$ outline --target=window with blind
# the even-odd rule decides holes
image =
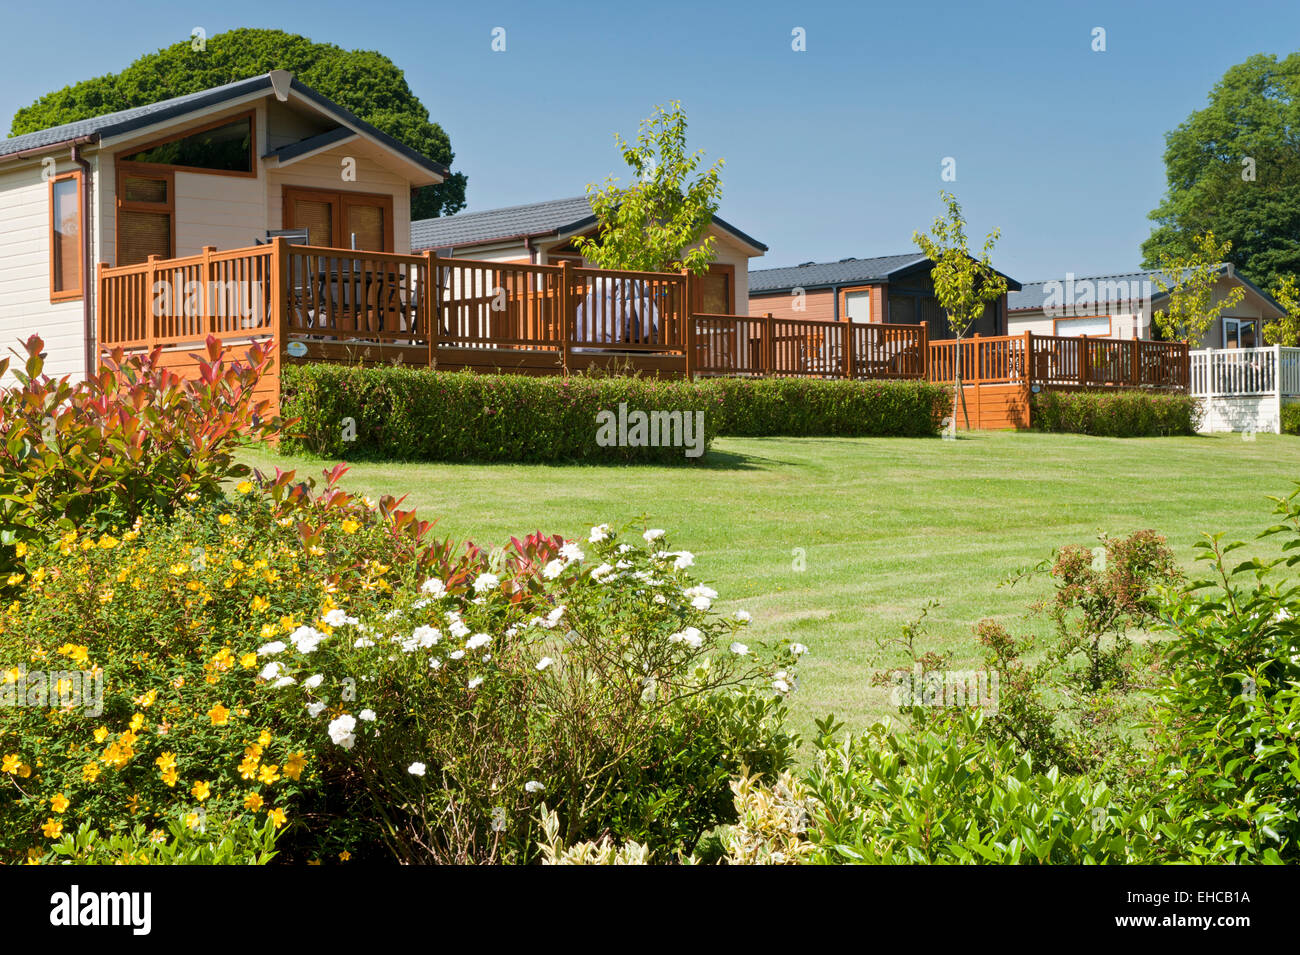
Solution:
[[[284,191],[282,228],[287,229],[307,229],[310,244],[335,248],[388,252],[393,250],[392,196],[345,192],[335,192],[287,186]]]
[[[174,256],[174,180],[170,171],[158,172],[119,163],[116,226],[116,264],[120,266],[142,263],[152,254],[166,259]]]
[[[82,271],[82,250],[83,228],[81,216],[81,173],[75,172],[51,179],[49,189],[50,227],[51,302],[80,298],[83,292]]]

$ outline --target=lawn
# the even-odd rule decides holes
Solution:
[[[1270,523],[1268,494],[1285,494],[1300,477],[1300,440],[1269,435],[1134,439],[986,432],[956,439],[720,439],[701,465],[677,467],[530,466],[453,464],[358,464],[343,482],[357,492],[403,494],[447,536],[489,544],[535,529],[583,537],[591,523],[637,520],[669,531],[671,545],[695,553],[697,575],[720,591],[722,609],[747,608],[753,615],[754,636],[791,637],[811,647],[792,701],[796,727],[807,735],[814,717],[829,712],[858,728],[889,712],[887,689],[870,687],[870,674],[905,662],[898,652],[878,647],[933,599],[927,649],[951,651],[959,668],[978,660],[970,628],[983,617],[999,618],[1017,633],[1036,625],[1025,618],[1026,605],[1045,585],[998,586],[1018,568],[1033,564],[1064,543],[1095,545],[1099,533],[1118,535],[1148,527],[1165,534],[1179,558],[1190,566],[1193,543],[1203,530],[1248,539]],[[245,454],[249,464],[319,473],[323,462],[257,450]]]

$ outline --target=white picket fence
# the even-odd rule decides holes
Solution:
[[[1191,375],[1191,393],[1203,399],[1200,431],[1280,432],[1281,406],[1300,400],[1300,347],[1265,346],[1256,348],[1195,350],[1190,353]]]

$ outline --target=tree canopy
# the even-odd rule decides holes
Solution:
[[[573,246],[598,267],[651,271],[678,271],[685,268],[696,274],[704,273],[716,255],[714,236],[704,236],[719,205],[722,186],[720,175],[724,160],[718,159],[706,170],[699,172],[704,150],[686,151],[687,119],[681,103],[673,100],[667,107],[657,105],[654,115],[640,122],[636,144],[629,144],[616,133],[614,138],[622,156],[634,175],[629,187],[619,187],[617,178],[608,177],[603,186],[588,185],[588,196],[599,225],[599,238],[577,237]]]
[[[1157,225],[1142,247],[1145,268],[1157,268],[1162,257],[1193,254],[1197,236],[1209,232],[1232,243],[1231,261],[1243,275],[1267,290],[1275,287],[1288,275],[1300,272],[1300,52],[1279,61],[1275,56],[1260,54],[1230,68],[1209,95],[1209,102],[1166,136],[1165,164],[1169,189],[1160,205],[1150,215]]]
[[[378,52],[351,50],[273,29],[236,29],[206,38],[202,44],[185,40],[139,58],[119,73],[85,80],[44,95],[15,113],[9,135],[18,135],[110,112],[146,105],[280,69],[290,70],[296,78],[402,143],[449,167],[454,157],[448,136],[429,116],[428,110],[411,91],[400,68]],[[412,196],[412,219],[453,214],[465,206],[466,177],[456,172],[440,185],[421,188]]]

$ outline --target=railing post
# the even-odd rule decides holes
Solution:
[[[842,375],[847,380],[853,380],[855,371],[853,349],[854,342],[853,327],[850,316],[846,315],[842,323],[843,327],[842,334],[843,338],[842,355]]]
[[[293,298],[293,289],[290,269],[289,240],[282,235],[272,239],[272,255],[271,270],[273,286],[271,299],[275,313],[271,318],[275,370],[279,380],[286,359],[289,342],[289,321]],[[276,414],[278,410],[278,385]]]
[[[215,310],[210,299],[215,282],[212,272],[213,265],[210,258],[217,250],[215,246],[203,246],[202,251],[202,281],[200,315],[200,327],[205,334],[217,334]]]
[[[920,380],[925,381],[929,381],[929,352],[928,321],[922,321],[920,324],[920,335],[919,339],[920,349]]]
[[[423,319],[427,342],[427,366],[431,368],[435,367],[436,348],[440,330],[440,307],[437,298],[440,294],[441,284],[437,274],[436,257],[434,250],[430,249],[425,251],[425,268],[423,306]]]
[[[97,263],[96,272],[95,296],[94,301],[99,313],[95,326],[96,341],[95,345],[96,351],[96,368],[87,369],[88,376],[96,372],[103,352],[104,343],[107,337],[107,310],[105,306],[105,294],[106,284],[103,274],[105,265],[102,260]]]
[[[1022,379],[1026,386],[1027,390],[1031,390],[1034,383],[1033,354],[1033,331],[1027,328],[1024,333]]]
[[[162,337],[161,332],[162,315],[157,314],[153,306],[154,298],[154,287],[157,281],[157,263],[160,257],[155,254],[150,254],[147,258],[146,280],[144,286],[144,312],[147,330],[146,336],[146,350],[152,350],[157,339]]]
[[[1077,372],[1080,386],[1086,388],[1088,383],[1089,361],[1088,357],[1087,344],[1088,339],[1086,334],[1079,335],[1079,355]]]
[[[566,259],[561,261],[561,268],[559,298],[560,317],[561,359],[563,373],[566,377],[569,373],[570,359],[571,321],[571,305],[573,274],[571,261]]]
[[[696,330],[692,296],[694,289],[693,276],[689,269],[681,269],[682,281],[681,316],[684,324],[682,337],[685,354],[685,373],[688,381],[692,381],[695,377],[697,357],[696,353]]]
[[[1131,371],[1130,378],[1131,384],[1135,387],[1141,386],[1141,342],[1136,338],[1132,339],[1131,360]]]
[[[774,319],[772,313],[764,313],[764,346],[762,350],[762,369],[764,377],[771,376],[774,360]]]

